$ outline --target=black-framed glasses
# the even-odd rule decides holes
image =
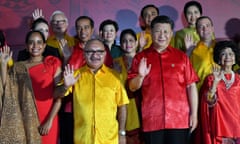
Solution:
[[[94,54],[98,55],[102,55],[105,51],[106,50],[84,50],[85,53],[89,55],[93,55]]]

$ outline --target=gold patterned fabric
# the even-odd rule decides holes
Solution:
[[[39,122],[37,113],[35,103],[34,97],[31,85],[31,81],[28,74],[27,69],[25,66],[24,62],[20,62],[15,64],[7,77],[6,85],[4,89],[1,82],[0,85],[0,102],[1,106],[0,110],[0,144],[41,144],[41,137],[38,131]]]

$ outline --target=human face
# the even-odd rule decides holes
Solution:
[[[114,41],[116,37],[117,33],[114,26],[112,25],[107,25],[103,27],[102,36],[103,40],[109,42],[114,42]]]
[[[90,21],[91,20],[85,19],[79,19],[81,20],[77,21],[76,28],[77,35],[79,40],[84,43],[85,43],[89,40],[90,40],[93,34],[94,30],[91,26]]]
[[[201,16],[199,9],[195,6],[192,6],[188,7],[186,14],[186,17],[188,24],[195,27],[196,20]]]
[[[49,28],[47,24],[43,23],[39,23],[39,25],[38,23],[34,30],[37,30],[43,33],[46,41],[49,35]]]
[[[171,38],[173,34],[170,24],[166,23],[156,23],[153,28],[152,31],[152,38],[154,46],[156,50],[161,51],[167,48],[171,40]]]
[[[128,33],[124,35],[121,42],[121,48],[125,51],[123,52],[130,53],[136,53],[137,46],[137,42],[134,37],[130,34],[128,34]]]
[[[205,41],[209,41],[212,40],[213,32],[214,34],[214,29],[211,22],[208,18],[203,18],[205,19],[200,19],[202,20],[198,21],[197,27],[197,31],[201,39]]]
[[[45,45],[43,38],[42,40],[42,36],[38,33],[36,32],[32,34],[31,34],[28,40],[27,44],[27,48],[31,56],[34,57],[42,56],[42,54],[44,51],[46,44]]]
[[[158,13],[157,10],[153,7],[149,7],[145,9],[143,13],[143,19],[146,26],[146,27],[150,27],[152,21],[157,15],[158,17]]]
[[[227,47],[226,49],[222,50],[222,52],[220,54],[220,65],[225,66],[223,67],[227,67],[227,66],[231,68],[235,63],[236,59],[235,58],[235,54],[232,50],[231,48]]]
[[[57,14],[53,16],[51,23],[52,28],[53,32],[58,34],[62,34],[66,32],[68,26],[67,19],[63,14]]]
[[[100,69],[104,62],[106,54],[106,52],[103,44],[97,40],[93,40],[95,41],[92,41],[88,44],[86,46],[84,50],[85,59],[87,64],[93,73],[94,72],[95,72]]]

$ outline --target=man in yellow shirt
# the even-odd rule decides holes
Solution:
[[[198,33],[200,37],[200,41],[197,44],[192,51],[192,52],[190,55],[190,60],[192,63],[194,68],[198,75],[200,79],[201,80],[197,83],[197,87],[199,91],[206,76],[210,74],[212,69],[212,64],[216,63],[213,60],[213,49],[215,45],[214,33],[214,29],[212,20],[208,17],[206,16],[202,16],[196,20],[196,28]],[[194,42],[192,40],[194,39],[190,38],[189,39],[185,39],[185,43],[186,47],[192,47]],[[187,48],[190,49],[192,48]]]
[[[84,54],[86,61],[86,65],[79,69],[74,72],[72,67],[68,64],[65,68],[64,75],[64,85],[60,87],[62,92],[67,91],[66,93],[61,93],[62,96],[67,94],[69,92],[73,91],[73,98],[74,120],[74,143],[77,144],[126,144],[125,131],[125,127],[127,112],[127,108],[126,106],[129,102],[125,89],[120,80],[119,76],[117,72],[107,67],[103,64],[106,54],[106,52],[103,44],[100,40],[94,39],[88,41],[86,45],[84,50]]]

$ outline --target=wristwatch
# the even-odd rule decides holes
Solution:
[[[126,136],[126,131],[124,130],[119,130],[119,135],[122,136]]]

